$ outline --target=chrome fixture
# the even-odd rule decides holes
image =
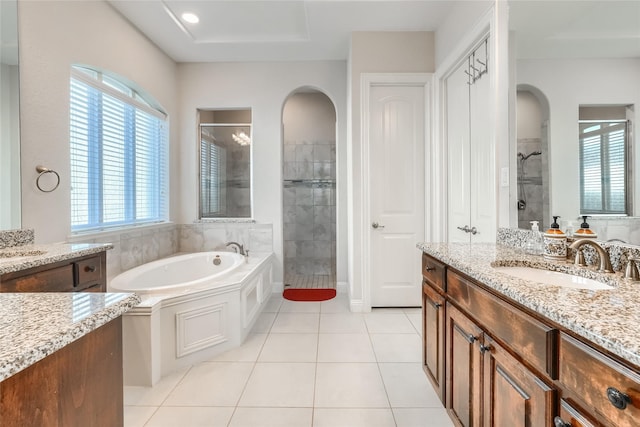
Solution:
[[[476,235],[478,232],[477,228],[474,226],[475,227],[470,227],[467,225],[466,225],[463,227],[458,226],[457,229],[458,229],[465,232],[466,233],[471,233],[472,235]]]
[[[380,224],[377,222],[373,222],[372,224],[372,228],[377,229],[381,229],[385,228],[385,226]]]
[[[602,272],[607,272],[611,273],[613,270],[610,260],[609,256],[605,249],[592,239],[580,239],[571,244],[569,248],[576,251],[575,264],[584,266],[585,264],[583,255],[581,252],[581,247],[585,245],[590,246],[594,248],[598,255],[600,260],[599,271]]]
[[[227,247],[232,246],[234,250],[234,252],[239,253],[239,254],[244,256],[248,256],[248,250],[245,250],[243,245],[236,242],[228,242],[226,245]]]

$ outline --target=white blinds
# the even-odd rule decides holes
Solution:
[[[588,214],[627,214],[627,181],[626,177],[627,135],[627,122],[588,121],[580,123],[581,213]]]
[[[222,179],[222,175],[221,166],[225,159],[225,149],[208,140],[204,133],[201,139],[200,156],[200,169],[201,183],[200,206],[200,217],[204,218],[220,216],[223,214],[223,203],[221,191]]]
[[[166,220],[167,125],[162,115],[141,103],[102,84],[98,80],[92,81],[76,73],[71,77],[70,128],[71,179],[71,231],[82,231],[102,229],[110,227],[162,221]]]

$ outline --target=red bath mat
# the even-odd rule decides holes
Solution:
[[[288,300],[295,301],[323,301],[333,299],[336,295],[336,289],[323,289],[325,288],[314,289],[288,288],[283,291],[283,297]]]

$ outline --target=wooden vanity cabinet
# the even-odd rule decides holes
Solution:
[[[0,275],[0,292],[72,292],[81,291],[106,292],[106,252],[99,253],[71,259]]]
[[[455,425],[493,427],[513,426],[596,427],[640,427],[640,369],[566,330],[540,315],[500,295],[493,290],[423,253],[423,306],[424,370],[438,392],[444,394],[444,403]],[[444,389],[439,374],[443,370],[445,374]]]
[[[422,288],[423,324],[422,344],[423,352],[423,368],[442,402],[445,403],[445,375],[444,366],[445,344],[445,299],[443,295],[445,278],[445,265],[423,255],[423,284]]]

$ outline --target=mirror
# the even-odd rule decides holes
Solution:
[[[0,91],[1,95],[0,100],[0,202],[0,230],[16,229],[21,227],[20,162],[19,100],[18,36],[17,29],[17,1],[0,1]]]
[[[511,163],[522,183],[516,181],[518,191],[511,195],[511,224],[530,229],[529,220],[540,220],[543,229],[549,226],[551,215],[560,215],[562,227],[570,220],[577,229],[580,211],[579,106],[623,106],[628,109],[632,129],[640,125],[640,8],[640,1],[536,1],[518,0],[509,2],[510,51],[512,104],[516,114],[512,120]],[[603,239],[619,238],[631,243],[640,244],[640,234],[633,236],[640,218],[595,216],[588,221]],[[633,175],[629,183],[632,216],[640,216],[640,182],[639,177],[640,153],[633,149],[629,160]],[[630,146],[637,147],[640,142],[640,132],[634,132]],[[526,209],[519,209],[524,198]],[[534,217],[520,215],[526,211]]]
[[[252,218],[251,193],[251,146],[252,142],[251,121],[251,109],[241,110],[198,110],[199,136],[199,215],[199,219],[228,218]]]

